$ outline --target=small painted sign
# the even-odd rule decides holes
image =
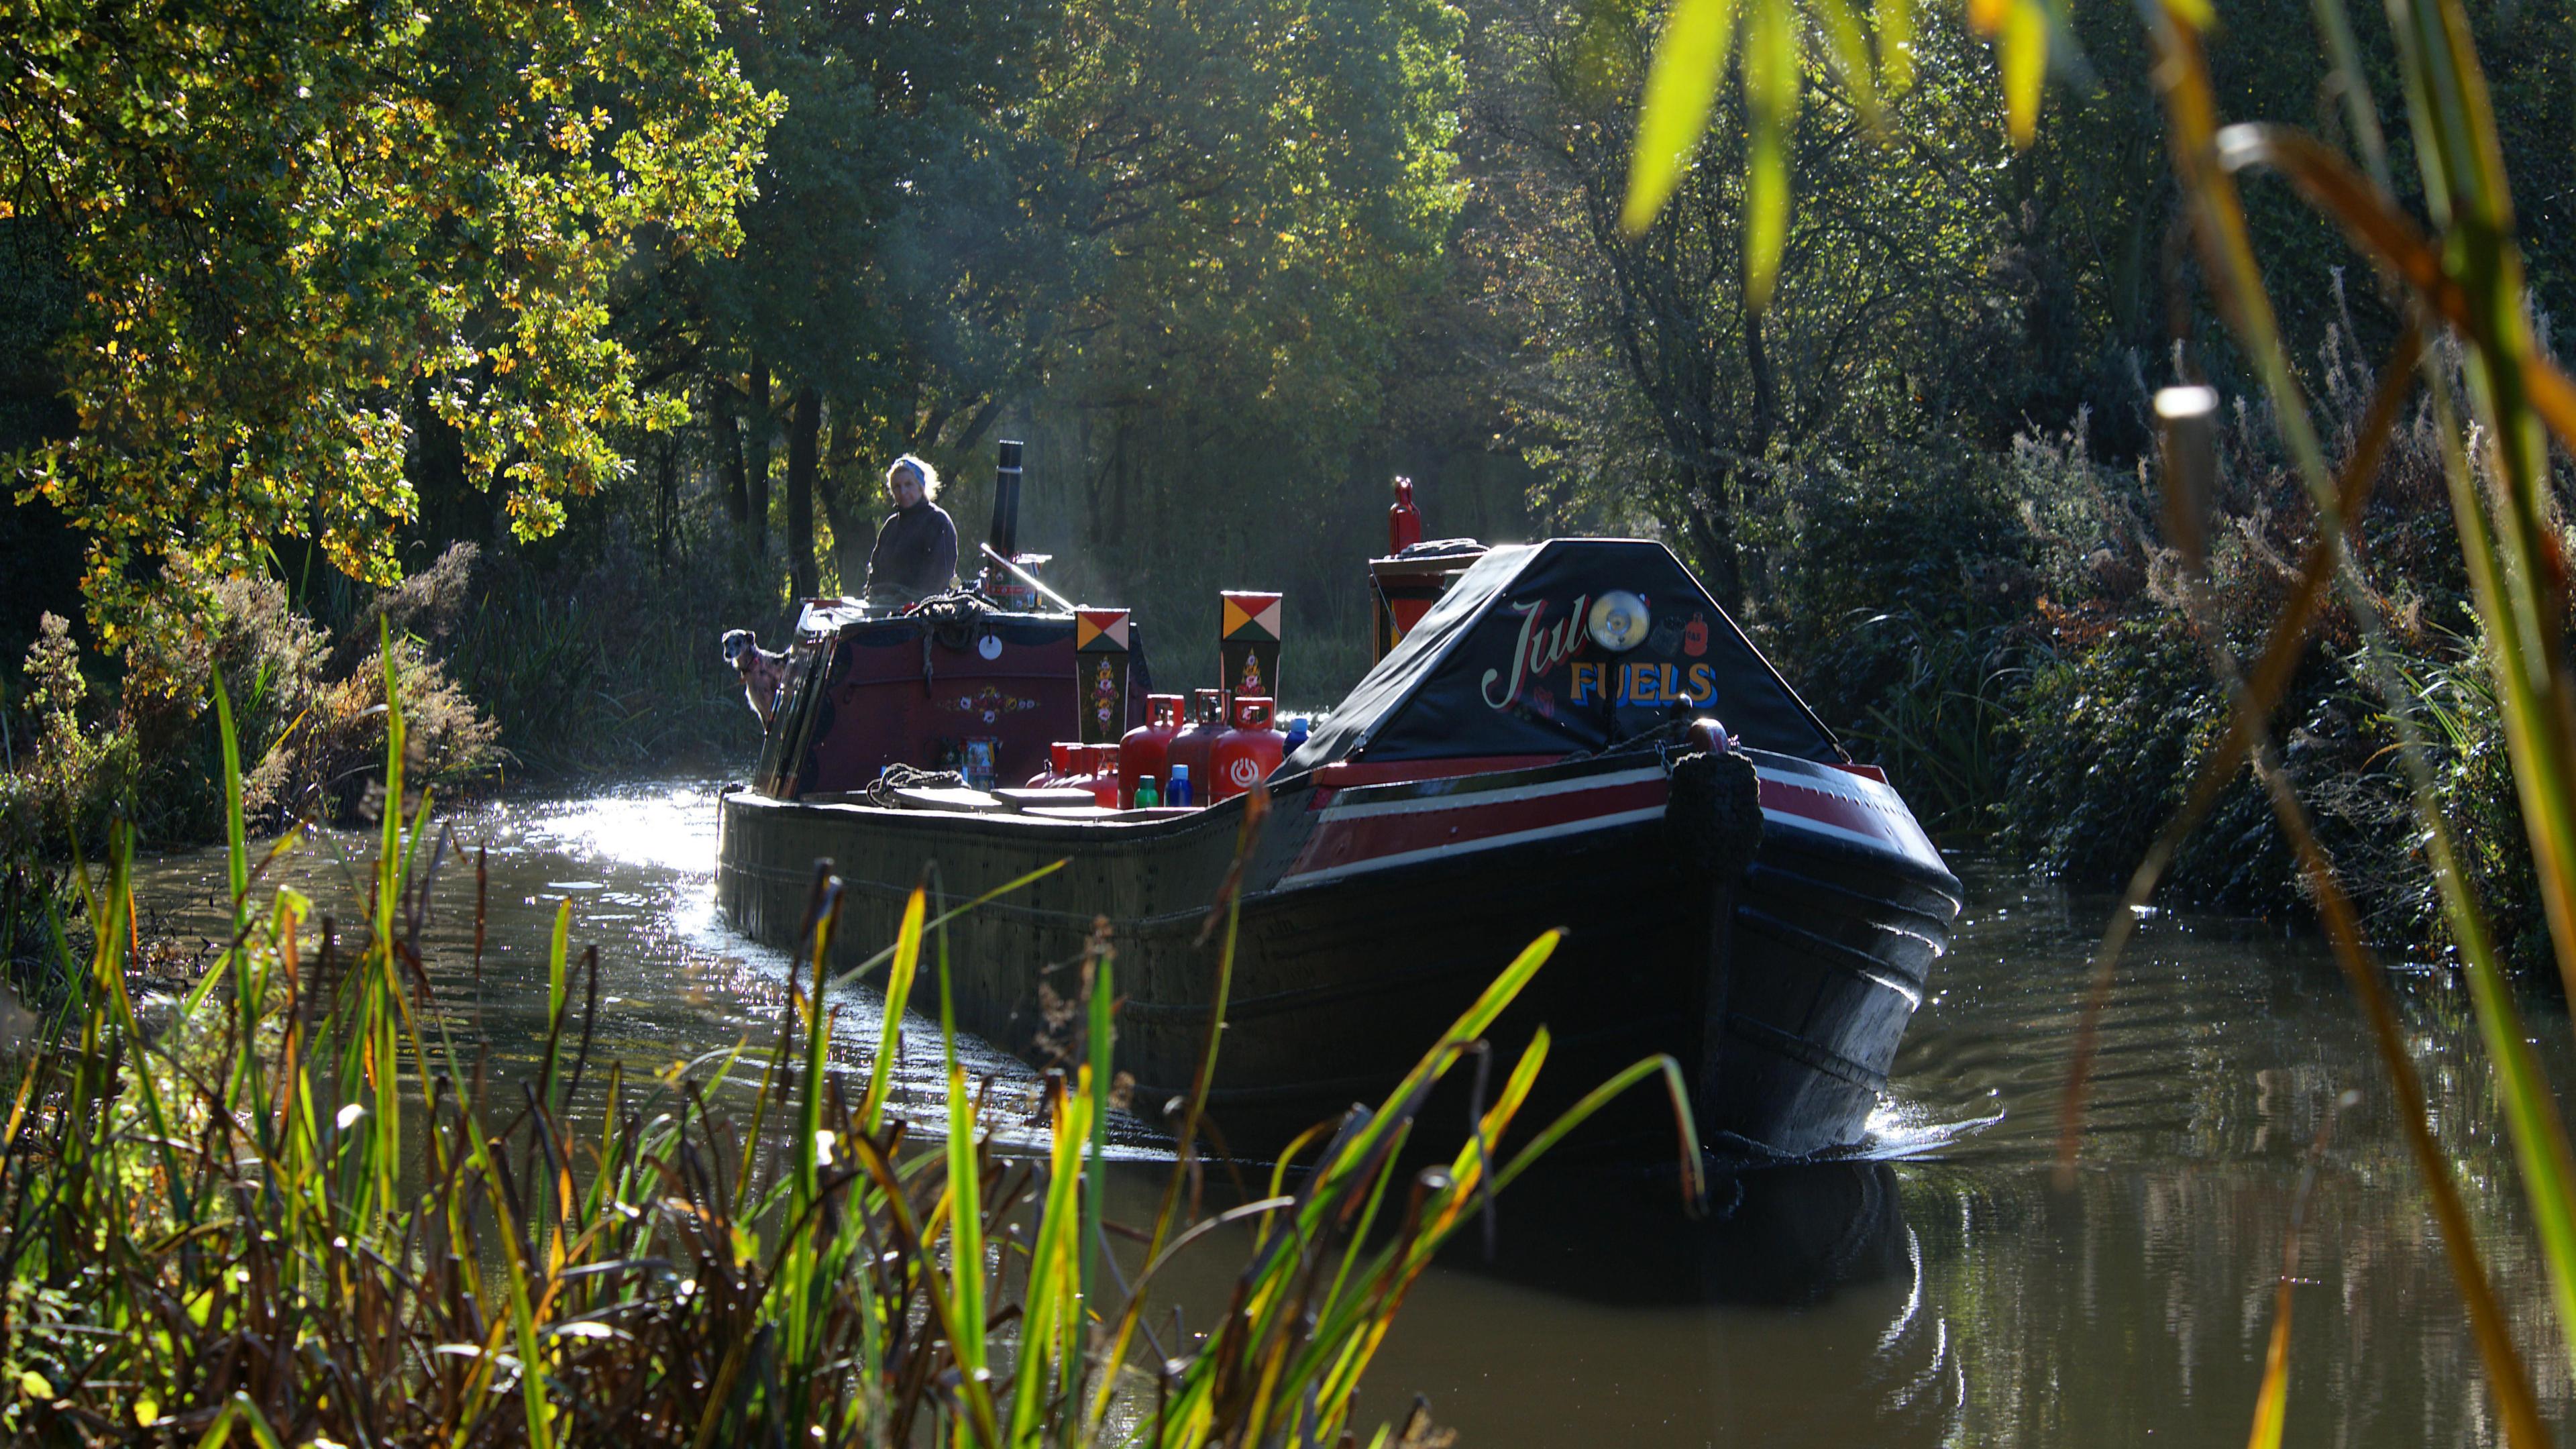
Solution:
[[[1076,651],[1086,653],[1124,653],[1130,650],[1130,611],[1126,609],[1082,609],[1077,611]]]
[[[1281,617],[1282,594],[1274,592],[1224,591],[1221,595],[1223,606],[1222,638],[1230,640],[1242,637],[1277,639],[1282,638]]]
[[[1521,618],[1508,669],[1487,669],[1481,677],[1483,700],[1492,710],[1524,709],[1552,717],[1559,701],[1568,706],[1708,707],[1717,699],[1717,669],[1706,658],[1709,626],[1703,613],[1676,627],[1655,626],[1643,645],[1629,653],[1613,654],[1592,643],[1584,628],[1591,597],[1579,594],[1562,611],[1544,597],[1508,603],[1507,609]]]

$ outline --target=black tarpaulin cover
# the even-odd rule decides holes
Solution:
[[[1555,539],[1540,544],[1497,546],[1469,569],[1282,766],[1291,773],[1343,759],[1389,760],[1576,753],[1598,750],[1678,718],[1712,716],[1748,746],[1820,761],[1843,758],[1831,734],[1675,556],[1661,543],[1641,540]],[[1611,653],[1589,639],[1585,615],[1604,593],[1622,589],[1645,599],[1650,621],[1645,642],[1623,653]]]

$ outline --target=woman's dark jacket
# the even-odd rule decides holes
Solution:
[[[869,560],[865,592],[872,599],[907,603],[948,591],[954,580],[958,551],[957,534],[951,518],[927,499],[889,515],[882,525]]]

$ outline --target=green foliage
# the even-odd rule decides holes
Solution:
[[[91,688],[81,669],[79,650],[63,617],[49,613],[41,617],[38,638],[24,661],[26,719],[34,727],[13,746],[26,755],[19,767],[0,774],[0,858],[15,868],[67,823],[74,829],[103,830],[112,803],[126,794],[140,766],[132,735],[85,724],[81,710]]]
[[[1360,5],[1318,0],[1227,0],[1213,6],[977,3],[860,12],[823,5],[769,7],[728,27],[750,76],[789,101],[743,212],[745,245],[734,258],[689,257],[662,268],[625,317],[625,331],[669,373],[700,379],[703,460],[726,480],[723,506],[762,569],[782,569],[793,594],[832,580],[855,589],[883,507],[878,478],[897,451],[928,456],[953,484],[943,501],[967,532],[970,570],[996,433],[1032,438],[1031,498],[1076,493],[1092,506],[1060,534],[1023,530],[1027,545],[1079,564],[1093,600],[1138,605],[1187,525],[1256,529],[1282,508],[1340,515],[1363,486],[1382,510],[1386,454],[1423,433],[1407,405],[1431,396],[1447,454],[1480,452],[1490,438],[1491,405],[1406,374],[1409,333],[1444,302],[1444,247],[1466,191],[1453,174],[1461,92],[1457,14],[1440,4]],[[1218,554],[1233,584],[1281,583],[1265,546]],[[1295,611],[1352,570],[1359,549],[1346,544],[1331,577],[1298,562]],[[1166,475],[1129,488],[1141,466]]]
[[[1803,693],[1860,759],[1882,765],[1930,829],[1946,833],[1983,834],[2007,773],[2012,745],[2009,729],[2028,655],[2045,647],[2027,622],[2039,585],[2028,503],[2046,490],[2027,460],[2056,455],[2037,444],[2003,460],[1955,447],[1940,450],[1898,443],[1874,451],[1860,468],[1830,456],[1810,466],[1783,468],[1774,512],[1750,522],[1746,543],[1765,565],[1756,578],[1766,646],[1794,661]]]
[[[479,562],[462,612],[430,644],[430,654],[451,681],[491,719],[516,771],[553,775],[604,770],[667,770],[745,755],[758,741],[759,725],[744,703],[740,681],[712,644],[725,629],[748,622],[767,628],[778,607],[768,590],[721,552],[691,549],[657,561],[622,536],[612,535],[584,554],[540,560],[526,550],[498,547]]]
[[[1506,258],[1489,281],[1490,296],[1526,329],[1525,378],[1512,403],[1535,457],[1583,493],[1617,499],[1661,525],[1732,608],[1747,596],[1736,555],[1786,460],[1838,457],[1865,474],[1878,447],[1936,429],[1972,437],[1997,410],[1999,386],[2018,373],[2012,273],[1994,264],[2012,241],[2015,181],[1979,75],[1956,36],[1926,38],[1941,75],[1870,119],[1832,90],[1756,174],[1778,169],[1803,200],[1781,238],[1779,268],[1759,307],[1732,281],[1758,246],[1745,168],[1749,116],[1731,96],[1717,99],[1709,160],[1676,176],[1671,201],[1636,230],[1621,219],[1638,116],[1631,87],[1645,69],[1649,19],[1622,8],[1527,0],[1496,10],[1477,53],[1494,157],[1502,175],[1483,225]]]
[[[2181,618],[2169,615],[2118,624],[2060,661],[2036,666],[2016,707],[2019,746],[2003,797],[2007,844],[2050,871],[2093,883],[2123,879],[2181,803],[2196,769],[2226,731],[2223,694]],[[2174,883],[2183,896],[2249,913],[2305,912],[2297,896],[2292,864],[2257,788],[2242,779],[2230,787],[2193,840]]]
[[[2511,757],[2498,694],[2482,640],[2454,639],[2443,656],[2410,673],[2414,705],[2435,747],[2435,782],[2442,810],[2460,839],[2459,858],[2471,890],[2485,904],[2495,946],[2505,964],[2521,973],[2546,973],[2552,947],[2521,806],[2513,785]],[[2432,880],[2425,876],[2412,903],[2418,930],[2447,937]]]
[[[1062,158],[1070,230],[1094,245],[1088,287],[1065,301],[1066,343],[1050,376],[1073,406],[1108,407],[1120,415],[1190,418],[1222,444],[1287,445],[1319,463],[1347,446],[1389,370],[1400,325],[1438,281],[1443,243],[1465,195],[1452,173],[1462,87],[1459,14],[1427,0],[1372,6],[1336,0],[1228,0],[1211,8],[1091,3],[1071,7],[1059,57],[1064,69],[1035,118]]]
[[[414,513],[401,400],[422,384],[477,480],[504,485],[514,528],[540,534],[557,524],[563,495],[592,491],[627,472],[607,430],[677,423],[679,404],[643,390],[631,351],[607,333],[614,285],[640,245],[682,253],[728,250],[761,135],[778,108],[741,81],[701,0],[513,6],[466,0],[358,14],[320,3],[215,4],[180,13],[90,9],[31,1],[11,7],[11,82],[0,102],[0,212],[45,231],[79,300],[51,348],[78,430],[31,451],[27,482],[89,535],[86,591],[103,641],[117,648],[154,620],[151,600],[203,605],[216,580],[258,572],[278,537],[311,537],[345,573],[383,584],[396,576],[391,527]]]
[[[1883,124],[1879,91],[1905,92],[1918,71],[1912,0],[1880,0],[1875,9],[1876,47],[1846,0],[1815,0],[1807,25],[1789,0],[1754,0],[1742,10],[1744,127],[1743,180],[1745,240],[1741,273],[1745,306],[1757,314],[1769,303],[1788,239],[1791,184],[1788,159],[1802,92],[1830,66],[1835,84],[1826,94],[1876,127]],[[1668,8],[1645,80],[1618,224],[1632,237],[1647,233],[1680,190],[1712,120],[1740,20],[1736,0],[1681,0]],[[1996,38],[2011,138],[2018,148],[2031,144],[2055,20],[2047,0],[1968,0],[1966,15],[1975,31]]]

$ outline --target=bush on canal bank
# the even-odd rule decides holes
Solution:
[[[0,780],[0,854],[59,855],[73,833],[102,839],[110,819],[124,821],[157,846],[219,839],[223,826],[220,756],[206,694],[218,675],[240,696],[239,735],[247,760],[241,802],[256,828],[275,831],[297,820],[350,820],[380,780],[386,706],[383,648],[390,646],[405,710],[417,722],[410,741],[412,779],[449,789],[488,774],[498,760],[494,728],[414,635],[393,634],[388,645],[333,637],[289,605],[282,584],[254,577],[217,583],[210,616],[185,632],[171,631],[130,652],[112,693],[93,685],[65,620],[48,614],[26,664],[25,757]]]
[[[1747,540],[1757,554],[1755,629],[1859,758],[1884,765],[1928,825],[1952,844],[1986,840],[2014,859],[2087,888],[2117,889],[2128,877],[2227,731],[2227,696],[2185,602],[2179,556],[2165,534],[2158,460],[2099,461],[2083,420],[2059,436],[2023,435],[2004,453],[1891,446],[1865,459],[1792,460],[1778,468],[1777,505]],[[2486,655],[2449,516],[2439,437],[2429,401],[2401,415],[2353,533],[2371,604],[2428,738],[2437,794],[2511,962],[2527,971],[2545,963],[2549,947]],[[2344,599],[2331,596],[2275,715],[2284,770],[2316,814],[2319,833],[2373,937],[2398,949],[2440,951],[2451,944],[2396,752],[2398,731],[2361,668],[2361,633]],[[2245,661],[2258,656],[2314,535],[2314,513],[2261,405],[2239,398],[2226,403],[2205,623]],[[2165,876],[2169,900],[2305,923],[2315,908],[2259,786],[2241,767]],[[2338,465],[2353,449],[2377,379],[2347,326],[2336,325],[2316,349],[2317,402]]]
[[[714,643],[724,628],[751,621],[778,638],[785,614],[753,571],[711,547],[656,556],[607,528],[578,555],[537,562],[523,548],[451,544],[428,566],[391,589],[366,588],[325,571],[299,600],[284,580],[264,575],[215,582],[202,618],[146,635],[112,663],[82,650],[68,621],[48,613],[11,689],[9,767],[0,773],[0,858],[60,857],[73,831],[97,840],[111,818],[125,819],[154,848],[220,840],[224,805],[209,691],[218,675],[231,690],[244,761],[243,804],[256,830],[360,820],[381,780],[385,708],[379,637],[389,636],[409,731],[408,779],[447,796],[490,787],[507,777],[720,766],[754,746],[758,729]]]

